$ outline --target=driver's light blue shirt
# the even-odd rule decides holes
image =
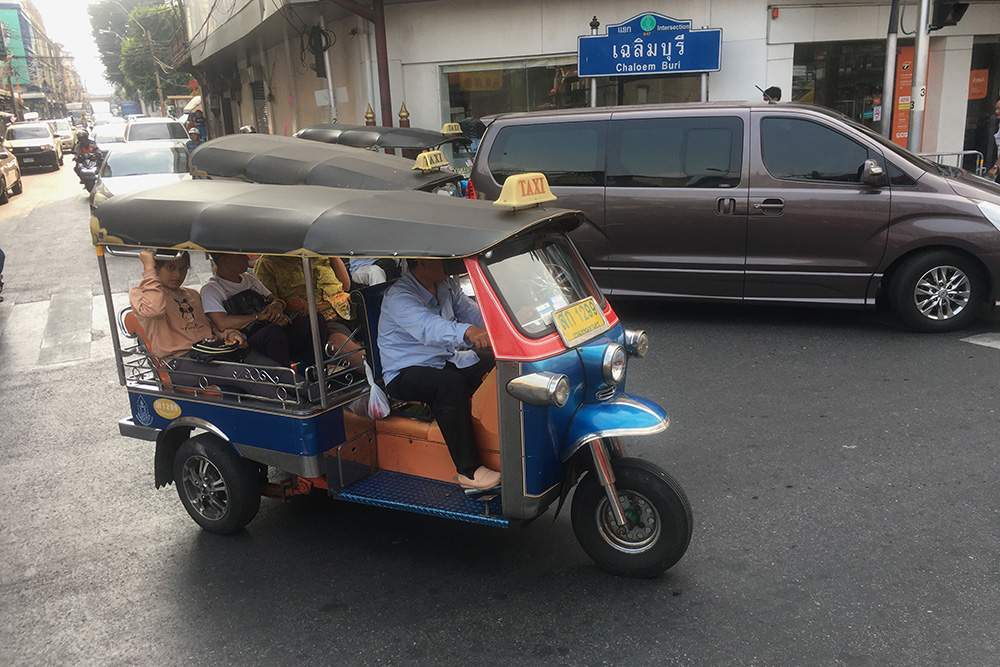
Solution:
[[[483,318],[476,303],[463,293],[457,281],[451,277],[437,284],[437,299],[408,272],[386,291],[383,299],[378,328],[378,345],[381,359],[383,379],[387,385],[405,368],[415,366],[442,368],[450,361],[461,369],[477,363],[479,357],[473,349],[455,349],[467,344],[463,335],[470,325],[484,327]]]

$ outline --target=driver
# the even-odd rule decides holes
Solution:
[[[439,259],[418,259],[409,263],[410,271],[387,290],[383,299],[378,329],[378,342],[387,394],[397,399],[427,403],[437,421],[458,473],[456,479],[462,488],[477,490],[492,489],[500,484],[500,472],[482,466],[472,426],[471,397],[495,363],[493,355],[487,352],[481,356],[477,351],[489,351],[491,344],[478,306],[464,294],[456,280],[445,275],[443,261]]]

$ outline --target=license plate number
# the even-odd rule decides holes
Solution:
[[[30,157],[26,157],[22,160],[26,163],[32,163],[36,160],[35,159]]]
[[[611,328],[593,296],[588,298],[574,303],[555,312],[553,318],[558,333],[567,347],[573,347],[589,340]]]

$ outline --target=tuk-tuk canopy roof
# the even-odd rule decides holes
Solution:
[[[509,238],[549,226],[569,232],[584,220],[581,212],[547,207],[513,211],[485,202],[413,192],[348,190],[304,185],[281,186],[217,180],[193,180],[117,196],[100,204],[91,222],[94,245],[103,245],[264,254],[340,256],[449,258],[473,256]]]
[[[449,170],[425,173],[413,170],[411,160],[350,147],[327,144],[292,137],[258,134],[235,134],[219,137],[201,145],[192,152],[190,159],[193,174],[216,178],[232,178],[260,183],[284,185],[311,185],[368,190],[414,190],[429,189],[439,184],[459,180],[460,176]]]
[[[449,142],[469,143],[469,139],[462,134],[446,134],[428,129],[335,124],[318,124],[299,130],[294,136],[314,141],[363,148],[390,148],[422,150],[439,146]]]

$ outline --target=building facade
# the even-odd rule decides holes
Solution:
[[[68,115],[66,104],[84,101],[85,91],[81,78],[72,63],[73,57],[48,37],[40,14],[30,0],[2,0],[0,4],[0,27],[3,31],[7,52],[7,59],[3,64],[2,87],[5,93],[0,95],[0,105],[3,111],[11,113],[34,111],[44,118],[64,117]],[[16,106],[12,101],[12,96],[17,98]]]
[[[775,85],[783,89],[782,101],[804,101],[833,108],[864,124],[879,125],[890,1],[830,0],[682,0],[668,3],[631,0],[609,3],[592,0],[508,0],[502,4],[480,0],[374,0],[358,3],[347,0],[236,0],[227,4],[206,0],[185,0],[189,53],[205,87],[207,112],[215,133],[232,132],[241,125],[252,125],[261,131],[288,135],[305,126],[326,121],[361,124],[370,105],[379,124],[396,124],[395,113],[404,102],[414,127],[439,128],[443,122],[504,112],[589,105],[589,86],[596,80],[598,105],[762,99],[759,90]],[[973,2],[958,25],[931,32],[923,151],[959,151],[968,147],[987,148],[992,105],[1000,94],[1000,2]],[[721,69],[707,74],[626,75],[586,80],[577,77],[577,39],[590,33],[594,16],[601,23],[597,33],[648,11],[722,31]],[[897,67],[910,56],[919,5],[903,0]]]

